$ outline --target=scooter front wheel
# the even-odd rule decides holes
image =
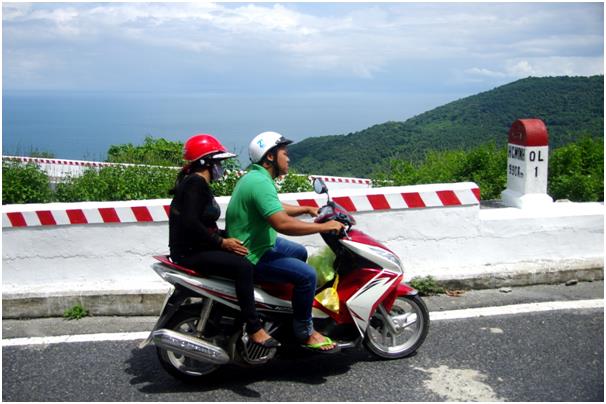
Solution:
[[[196,382],[217,369],[219,365],[198,361],[175,352],[160,347],[156,347],[157,355],[164,369],[173,376],[181,380],[188,382]],[[194,305],[182,307],[171,319],[165,327],[186,335],[193,335],[197,334],[196,327],[200,318],[201,304],[194,304]]]
[[[371,318],[366,330],[365,345],[369,350],[381,358],[390,359],[396,359],[410,356],[422,345],[427,335],[429,327],[429,315],[426,305],[419,296],[398,296],[388,313],[381,304]]]

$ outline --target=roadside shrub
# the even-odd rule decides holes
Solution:
[[[46,203],[51,201],[52,197],[49,180],[46,174],[34,164],[28,164],[24,165],[17,162],[2,161],[2,204],[41,203]]]
[[[48,176],[34,164],[26,164],[10,161],[2,161],[3,204],[62,202],[127,200],[169,198],[168,190],[174,186],[177,170],[160,167],[105,167],[99,170],[89,169],[80,177],[71,178],[56,186],[56,192],[51,191]],[[493,142],[467,151],[430,151],[423,162],[415,163],[403,160],[390,160],[389,169],[379,173],[372,179],[376,187],[448,182],[473,181],[480,186],[483,200],[498,199],[506,186],[506,149],[497,147]],[[548,194],[555,199],[569,199],[573,201],[604,201],[604,148],[603,139],[585,138],[552,151],[550,155],[549,168]],[[164,163],[173,166],[180,165],[181,150],[175,150],[175,142],[146,138],[146,144],[139,146],[126,145],[112,146],[114,157],[132,154],[131,162],[161,163],[158,159],[152,161],[150,156],[163,157]],[[240,176],[240,162],[236,159],[229,159],[224,162],[226,175],[223,181],[211,183],[215,196],[230,196]],[[306,176],[291,172],[277,184],[281,193],[313,191]],[[120,162],[127,160],[120,158]]]
[[[182,165],[182,155],[183,143],[170,141],[162,138],[156,138],[146,136],[142,145],[134,145],[130,143],[110,146],[107,155],[107,161],[115,163],[125,163],[142,164],[166,166],[172,166],[176,167]]]
[[[585,137],[580,140],[558,149],[554,150],[550,157],[549,166],[548,194],[555,199],[568,199],[574,201],[604,201],[604,146],[603,139],[594,139],[590,137]]]
[[[290,171],[278,184],[279,192],[284,193],[308,192],[313,190],[312,186],[306,175],[300,175],[293,171]]]
[[[500,198],[500,193],[506,188],[506,164],[507,158],[505,149],[499,147],[493,142],[475,148],[468,151],[457,150],[439,151],[428,151],[424,160],[418,163],[395,159],[390,161],[389,170],[380,172],[372,179],[377,186],[391,186],[472,181],[479,185],[482,193],[482,199],[487,200]]]
[[[224,178],[220,181],[215,181],[210,184],[210,188],[212,189],[214,196],[227,196],[231,195],[236,184],[241,175],[238,170],[233,170],[227,171],[227,169]]]
[[[471,181],[476,183],[480,187],[482,199],[487,200],[496,199],[500,199],[501,192],[506,188],[507,182],[507,175],[506,171],[507,163],[507,152],[505,148],[499,147],[494,143],[490,143],[482,145],[467,152],[456,176],[457,181]]]
[[[113,201],[169,198],[168,191],[173,185],[177,174],[176,170],[158,167],[147,167],[133,166],[131,167],[104,167],[99,170],[91,169],[86,170],[82,176],[69,179],[66,183],[58,184],[56,192],[56,200],[63,202],[92,201]]]

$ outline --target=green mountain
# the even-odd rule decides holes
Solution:
[[[552,149],[569,143],[584,135],[603,138],[604,132],[604,75],[588,77],[563,77],[527,78],[481,93],[452,102],[401,122],[388,122],[370,127],[361,131],[344,135],[325,136],[308,138],[291,146],[289,150],[293,168],[299,172],[343,176],[357,176],[366,177],[381,169],[392,158],[414,161],[422,160],[428,150],[468,149],[492,141],[504,147],[507,142],[507,133],[512,123],[519,118],[538,118],[543,120],[548,127],[550,145]]]

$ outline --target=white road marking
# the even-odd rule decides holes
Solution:
[[[434,312],[430,312],[430,321],[450,320],[484,317],[561,310],[576,310],[583,309],[604,308],[604,299],[559,301],[487,307],[457,310]],[[115,333],[106,333],[41,337],[14,338],[2,340],[2,347],[57,344],[62,343],[87,342],[120,341],[143,340],[149,336],[149,331],[141,332]]]
[[[430,312],[430,321],[448,320],[495,316],[539,312],[559,310],[588,309],[595,308],[604,308],[604,299],[593,299],[590,300],[558,301],[499,306],[476,308],[458,310],[435,312]]]
[[[35,345],[43,345],[63,343],[86,342],[117,341],[142,340],[146,339],[151,332],[147,331],[145,332],[111,333],[86,334],[76,335],[65,335],[59,336],[37,337],[17,338],[9,339],[2,339],[2,347],[14,346]]]

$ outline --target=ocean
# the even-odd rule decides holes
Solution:
[[[250,139],[263,130],[275,130],[296,141],[313,136],[348,134],[388,121],[400,121],[463,96],[458,94],[356,93],[250,94],[80,92],[2,92],[2,155],[29,155],[31,151],[51,152],[56,158],[103,161],[110,146],[129,143],[141,144],[146,136],[160,137],[170,140],[185,141],[188,137],[197,133],[210,133],[218,137],[225,146],[239,154],[243,163],[247,162],[247,146]]]

